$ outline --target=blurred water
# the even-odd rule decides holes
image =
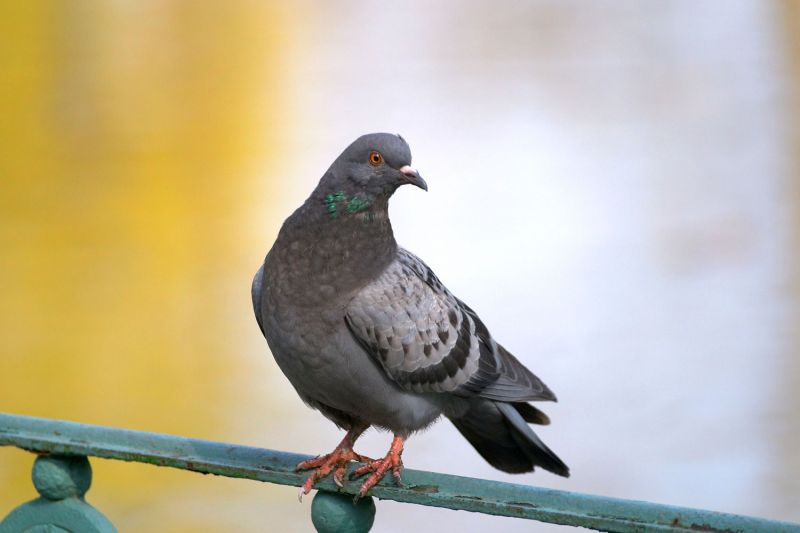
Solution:
[[[30,54],[15,67],[8,115],[28,128],[8,127],[4,174],[11,176],[0,225],[4,253],[0,409],[314,453],[329,451],[341,437],[331,423],[303,406],[268,354],[249,307],[249,281],[286,215],[302,202],[335,156],[356,136],[369,131],[402,132],[431,191],[401,190],[391,204],[398,241],[427,261],[451,290],[478,311],[495,336],[556,390],[561,403],[544,406],[554,423],[538,432],[573,469],[568,481],[545,473],[511,477],[489,468],[446,421],[410,440],[404,458],[408,467],[800,521],[796,421],[796,292],[797,261],[792,239],[797,163],[789,145],[797,127],[789,101],[789,49],[783,39],[785,13],[775,3],[731,2],[602,5],[573,2],[337,4],[300,3],[289,9],[241,1],[230,11],[116,3],[112,7],[53,10],[33,16],[42,32],[13,42]],[[284,530],[310,529],[308,504],[297,505],[293,489],[96,460],[91,500],[124,531],[263,531],[265,523]],[[522,521],[380,502],[375,531],[471,531],[564,530]],[[0,449],[0,486],[12,488],[0,500],[0,515],[32,495],[27,454]],[[384,454],[390,435],[369,432],[358,450],[369,455]]]

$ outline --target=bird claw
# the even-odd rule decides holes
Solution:
[[[334,472],[333,476],[333,480],[336,485],[341,488],[344,486],[344,478],[346,471],[346,464],[341,464]]]
[[[334,454],[329,454],[324,456],[320,455],[317,456],[312,459],[305,460],[297,464],[295,468],[295,472],[299,472],[308,469],[320,467],[329,456]]]
[[[401,487],[404,486],[401,480],[401,474],[403,467],[401,456],[402,452],[402,440],[398,444],[394,443],[387,454],[383,459],[373,460],[356,469],[350,476],[351,480],[371,472],[371,474],[362,484],[357,495],[354,500],[355,501],[362,497],[381,480],[390,469],[396,484]]]
[[[349,476],[350,480],[368,473],[372,473],[363,483],[354,499],[355,503],[381,480],[386,473],[390,470],[397,486],[402,487],[401,474],[403,466],[401,458],[405,437],[395,435],[389,450],[384,458],[376,460],[356,453],[352,450],[352,442],[356,439],[349,435],[329,454],[303,461],[296,466],[296,471],[315,469],[300,488],[298,495],[300,502],[304,495],[309,493],[316,483],[324,477],[332,473],[333,482],[340,488],[344,486],[344,481],[349,462],[354,461],[365,463],[353,471]]]
[[[300,488],[298,495],[298,499],[302,502],[303,495],[308,494],[318,481],[333,472],[333,481],[339,487],[343,487],[347,467],[350,461],[370,462],[372,459],[356,453],[351,448],[337,447],[333,452],[311,459],[303,461],[296,466],[295,471],[300,471],[314,469],[310,476],[308,477]]]
[[[404,488],[406,487],[405,483],[401,480],[400,470],[396,471],[395,472],[393,468],[393,476],[395,484],[398,488]]]

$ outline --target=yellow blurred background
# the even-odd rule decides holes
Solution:
[[[258,1],[215,3],[165,2],[42,2],[0,3],[2,69],[0,139],[0,241],[2,248],[0,316],[0,407],[2,411],[217,439],[235,439],[237,424],[275,416],[263,387],[255,408],[236,384],[267,366],[238,352],[235,339],[254,333],[247,284],[280,220],[269,220],[269,206],[282,183],[263,179],[263,167],[279,168],[285,87],[275,81],[288,51],[280,29],[292,23],[288,14]],[[180,505],[184,501],[197,510],[198,499],[214,499],[213,492],[251,488],[215,477],[206,484],[184,473],[95,460],[95,484],[105,487],[88,495],[124,531],[221,531],[226,527]],[[30,457],[2,448],[0,463],[0,514],[31,497]],[[264,227],[253,227],[255,208],[266,210]],[[262,249],[246,247],[255,240]]]
[[[790,500],[800,495],[798,323],[798,191],[800,14],[796,3],[720,2],[698,14],[690,1],[652,12],[637,2],[621,2],[611,11],[577,4],[517,3],[500,12],[492,2],[384,8],[367,2],[282,4],[257,1],[159,2],[0,2],[0,255],[0,411],[315,453],[327,451],[339,438],[331,425],[303,407],[270,358],[252,317],[248,283],[284,218],[308,193],[333,157],[358,134],[376,130],[403,131],[432,190],[423,200],[404,192],[398,205],[418,205],[396,224],[411,249],[422,254],[463,299],[479,302],[486,323],[502,327],[503,297],[520,300],[500,279],[525,280],[537,262],[556,282],[540,276],[541,303],[529,342],[571,364],[519,349],[562,399],[545,439],[568,456],[575,479],[513,478],[492,472],[451,430],[436,428],[409,445],[410,466],[450,472],[800,520]],[[308,505],[297,506],[291,489],[146,466],[93,459],[94,485],[87,498],[122,531],[162,532],[309,530]],[[610,384],[624,380],[607,368],[634,368],[641,344],[695,342],[675,315],[695,313],[692,302],[711,302],[707,316],[732,316],[727,324],[754,324],[748,340],[780,330],[777,349],[753,340],[752,351],[731,362],[715,325],[695,334],[710,367],[692,368],[692,355],[664,375],[688,378],[660,383],[661,370],[642,369],[642,389],[609,398],[608,423],[596,406],[597,374]],[[620,256],[608,270],[622,273],[617,288],[623,295],[664,289],[639,315],[653,319],[643,326],[603,305],[605,294],[586,289],[585,317],[572,314],[569,293],[547,296],[547,286],[576,286],[571,274],[602,291],[607,279],[585,270],[593,259]],[[458,211],[454,193],[465,202],[482,196],[464,191],[481,175],[502,192],[510,175],[552,204],[535,203],[540,218],[519,220],[501,213],[489,222]],[[0,517],[35,495],[30,479],[31,456],[18,450],[0,447]],[[446,258],[466,253],[469,239],[510,258],[541,249],[543,253],[504,276],[486,274],[499,263],[487,252],[467,268]],[[525,529],[529,524],[414,508],[439,533],[478,524]],[[458,233],[446,255],[435,259],[439,230],[428,232],[438,212],[452,210],[438,223],[466,227],[472,222],[502,235]],[[688,401],[720,409],[697,417],[683,435],[658,433],[676,411],[691,412]],[[751,155],[752,173],[728,180],[744,147],[756,145],[761,131],[774,132],[765,152]],[[693,34],[709,36],[717,70],[709,69],[683,41]],[[720,217],[678,219],[687,198],[723,207]],[[755,461],[750,469],[718,449],[740,431],[760,431],[735,450]],[[626,252],[655,267],[653,278],[626,278]],[[548,324],[562,306],[578,324],[601,320],[599,330],[573,334],[567,321]],[[601,470],[638,453],[648,458],[640,476],[624,467],[612,474]],[[526,175],[566,177],[584,157],[585,182],[527,180]],[[747,291],[732,303],[727,297],[751,283],[763,288],[753,317]],[[769,400],[749,402],[742,375],[757,381]],[[741,143],[708,140],[734,138],[726,118],[735,117],[742,129],[754,132]],[[391,504],[380,504],[377,532],[392,529],[380,516],[403,517]],[[729,367],[739,373],[705,381],[702,369]],[[765,207],[745,205],[748,190],[767,191]],[[762,81],[734,68],[740,62],[775,76]],[[727,100],[719,97],[748,79],[756,88]],[[708,455],[691,455],[705,446],[684,443],[709,430]],[[712,481],[740,469],[745,472],[717,492]],[[742,409],[759,421],[755,428],[734,426]],[[368,436],[369,453],[380,453],[386,436]],[[520,164],[493,175],[479,165]],[[735,272],[720,285],[699,275]],[[689,282],[687,305],[669,302]],[[678,355],[654,347],[651,355],[671,361]],[[755,53],[729,37],[763,45]],[[693,474],[706,483],[684,492]],[[591,423],[607,427],[608,434],[591,433]],[[759,218],[775,207],[783,218]],[[696,470],[676,474],[677,461]],[[652,33],[665,38],[638,47]],[[648,389],[664,401],[648,404]],[[698,395],[721,391],[710,403]],[[451,161],[460,152],[474,160]],[[642,235],[624,233],[639,224]]]

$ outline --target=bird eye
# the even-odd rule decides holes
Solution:
[[[381,164],[383,160],[383,159],[382,155],[378,152],[376,151],[372,151],[369,156],[369,160],[370,162],[373,166],[377,166]]]

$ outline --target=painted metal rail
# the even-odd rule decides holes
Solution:
[[[47,524],[73,531],[109,532],[115,530],[109,521],[82,499],[92,479],[87,456],[153,464],[204,473],[296,486],[301,486],[306,474],[294,472],[294,466],[308,456],[196,439],[0,413],[0,445],[14,446],[39,454],[34,465],[33,480],[41,497],[16,508],[0,524],[0,533],[16,533]],[[611,532],[707,532],[800,533],[800,524],[694,509],[590,495],[406,469],[403,476],[405,487],[396,487],[390,478],[369,491],[371,496],[401,502],[536,520],[557,524],[578,526]],[[368,532],[374,519],[375,505],[369,496],[353,506],[352,498],[359,488],[359,482],[346,483],[344,488],[337,488],[329,478],[318,484],[319,491],[312,504],[312,521],[319,532]],[[77,529],[70,519],[80,520],[81,528]]]

